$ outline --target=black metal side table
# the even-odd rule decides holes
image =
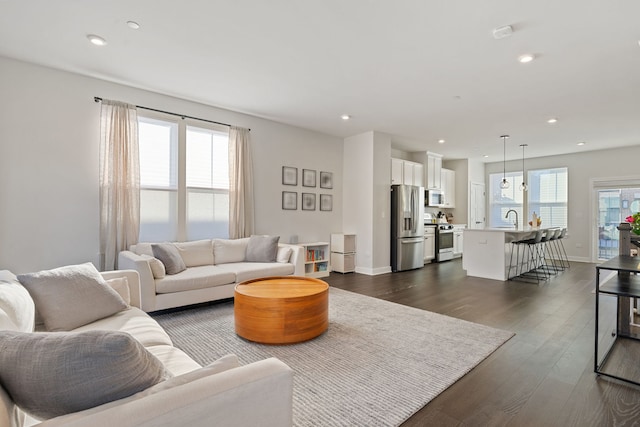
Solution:
[[[626,375],[634,370],[634,366],[618,366],[620,360],[627,360],[635,355],[635,366],[640,359],[640,338],[634,331],[632,325],[631,298],[640,298],[640,265],[640,258],[626,255],[620,255],[596,266],[596,302],[594,372],[600,375],[606,376],[637,385],[640,385],[640,375],[634,375],[635,378],[630,378]],[[607,322],[606,316],[612,317],[610,308],[603,310],[607,313],[601,313],[601,302],[599,298],[604,295],[615,296],[615,326],[611,324],[611,332],[598,330]],[[601,274],[608,272],[614,273],[601,284]],[[599,354],[599,348],[603,351]],[[610,326],[606,323],[605,328]],[[611,356],[616,353],[616,357]]]

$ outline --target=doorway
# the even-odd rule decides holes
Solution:
[[[596,217],[597,235],[595,241],[596,246],[595,251],[597,261],[606,260],[614,257],[619,254],[619,232],[616,227],[624,221],[627,216],[640,211],[640,183],[636,182],[636,186],[609,186],[606,188],[596,184],[595,188],[596,200]]]

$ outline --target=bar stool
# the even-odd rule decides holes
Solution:
[[[558,248],[562,250],[562,254],[560,256],[562,262],[565,269],[569,269],[570,265],[565,248],[564,247],[563,240],[566,236],[567,230],[567,228],[562,228],[559,237],[558,237],[556,242],[558,246]]]
[[[555,229],[551,229],[547,231],[547,235],[545,249],[545,258],[544,256],[545,263],[545,267],[547,271],[551,271],[551,270],[555,273],[557,273],[564,270],[564,266],[561,259],[560,255],[558,251],[558,239],[562,231],[559,227]],[[550,253],[551,260],[552,264],[547,263],[547,252]]]
[[[526,251],[525,252],[527,242],[531,239],[533,234],[530,234],[518,240],[511,241],[511,252],[509,262],[509,268],[507,276],[507,280],[511,280],[517,276],[522,273],[522,270],[524,262]],[[513,256],[515,251],[516,253],[516,257],[515,266],[513,263]],[[520,246],[523,250],[522,259],[520,256]],[[514,276],[511,276],[512,269],[515,269],[515,272]],[[520,272],[518,271],[520,268]]]
[[[529,252],[529,257],[527,261],[527,270],[516,277],[523,279],[535,279],[538,284],[541,280],[546,281],[549,277],[543,267],[543,239],[545,234],[545,230],[537,230],[533,238],[527,240],[522,242],[527,248]]]

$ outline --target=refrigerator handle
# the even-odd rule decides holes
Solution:
[[[412,212],[412,230],[415,234],[417,231],[417,225],[419,208],[418,203],[419,205],[419,198],[417,193],[419,190],[419,188],[413,188],[412,191],[412,203],[413,207]]]

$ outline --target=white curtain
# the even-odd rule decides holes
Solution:
[[[101,113],[100,172],[100,248],[102,261],[101,270],[112,270],[117,268],[117,259],[119,251],[126,250],[131,245],[137,243],[139,233],[140,215],[140,180],[137,114],[135,106],[115,101],[102,100]]]
[[[230,177],[229,200],[229,239],[235,239],[245,237],[249,237],[253,232],[254,223],[252,159],[250,145],[250,130],[231,126],[230,130],[229,139],[229,173]]]

